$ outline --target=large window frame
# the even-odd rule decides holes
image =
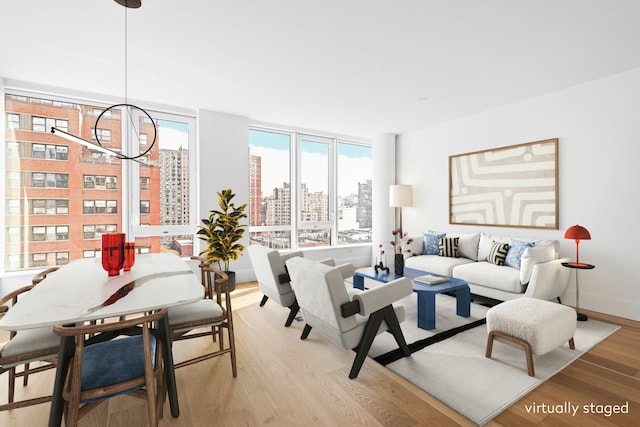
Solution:
[[[259,235],[277,232],[282,233],[289,233],[289,242],[288,246],[280,244],[271,246],[277,249],[306,249],[312,247],[330,248],[343,247],[350,245],[371,244],[371,239],[363,240],[358,243],[345,243],[339,241],[339,215],[338,172],[338,145],[343,143],[365,147],[372,150],[372,146],[369,140],[289,128],[254,123],[250,125],[249,130],[285,135],[290,137],[289,160],[290,198],[289,203],[290,215],[290,224],[270,225],[249,225],[249,233],[251,242],[268,246],[272,244],[257,240]],[[326,144],[327,161],[326,170],[326,188],[328,192],[326,201],[328,213],[326,219],[317,214],[312,220],[302,217],[302,205],[305,190],[303,184],[303,146],[305,142],[315,144]],[[321,234],[330,233],[326,243],[308,244],[300,240],[304,233],[308,233],[316,229]],[[251,213],[257,211],[250,206]],[[371,170],[371,180],[373,180],[373,170]],[[251,197],[252,203],[255,198]]]
[[[86,107],[95,106],[89,114],[97,115],[114,104],[94,96],[62,96],[26,87],[4,87],[0,111],[8,119],[2,130],[2,139],[12,143],[0,154],[4,176],[1,192],[5,193],[5,187],[24,188],[29,195],[5,203],[0,212],[6,224],[14,224],[21,217],[40,215],[30,209],[32,200],[45,200],[42,193],[36,194],[33,190],[51,190],[51,199],[66,199],[72,173],[77,178],[73,163],[79,160],[69,158],[69,148],[75,144],[60,138],[53,142],[34,133],[49,133],[48,126],[55,125],[76,134],[77,124],[71,129],[71,121],[60,117],[45,117],[37,113],[5,111],[6,100],[26,103],[30,99],[39,100],[42,105],[60,106],[76,111],[88,119]],[[120,160],[112,156],[109,162],[93,161],[94,169],[83,168],[80,187],[85,199],[104,206],[104,210],[96,208],[94,216],[113,215],[118,218],[117,231],[126,233],[129,240],[139,239],[144,245],[155,239],[162,245],[165,240],[190,237],[194,242],[199,221],[197,217],[199,192],[196,135],[196,113],[184,110],[150,106],[145,101],[145,110],[153,119],[184,123],[188,131],[188,140],[182,147],[189,152],[189,168],[182,174],[188,174],[188,197],[179,208],[184,212],[188,208],[183,224],[140,224],[140,164],[133,161]],[[68,241],[69,249],[58,246],[51,250],[25,246],[6,252],[0,263],[0,274],[40,267],[46,264],[52,265],[52,259],[34,261],[44,253],[66,255],[55,258],[55,265],[78,258],[77,251],[87,245],[78,246],[73,239],[94,240],[101,237],[97,231],[90,238],[84,229],[71,233],[61,225],[60,233],[56,233],[56,241]],[[129,155],[137,155],[141,147],[150,145],[151,140],[143,133],[139,147],[131,136],[139,133],[136,125],[146,119],[145,128],[152,122],[138,110],[127,111],[124,107],[113,107],[102,118],[118,120],[120,114],[120,124],[112,127],[115,131],[108,131],[110,137],[108,143],[113,143],[123,135],[120,150]],[[73,212],[67,207],[54,214],[76,227],[81,214],[85,225],[92,227],[95,220],[88,219],[86,212]],[[53,166],[49,163],[41,167],[21,162],[42,161],[44,152],[44,160],[68,160],[69,168],[62,163]],[[10,241],[27,242],[30,233],[23,232]],[[118,191],[121,202],[113,201],[113,194],[105,195],[99,193]],[[23,132],[19,142],[11,136],[11,132]],[[107,171],[109,167],[119,167],[117,177]],[[91,150],[88,157],[80,157],[80,162],[85,163],[95,151]],[[4,234],[15,228],[10,225],[4,227]],[[25,132],[34,134],[33,141]],[[7,154],[10,158],[12,169],[7,162]],[[38,228],[37,239],[43,238]],[[148,180],[144,189],[149,192]],[[91,196],[92,190],[96,190],[96,196]],[[87,256],[85,251],[78,256]],[[13,216],[9,222],[7,215]],[[107,228],[114,230],[109,223]],[[33,155],[35,145],[37,154]],[[26,233],[27,239],[21,238]]]

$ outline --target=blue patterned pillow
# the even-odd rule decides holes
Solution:
[[[534,242],[525,242],[511,239],[509,244],[509,248],[505,262],[505,265],[515,268],[519,270],[521,267],[521,259],[524,252],[527,248],[534,247]]]
[[[423,250],[423,254],[428,255],[439,255],[440,250],[439,245],[439,239],[445,237],[447,233],[434,233],[428,232],[430,233],[423,233],[423,239],[424,243]]]

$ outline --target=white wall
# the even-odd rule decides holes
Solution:
[[[414,207],[403,209],[404,228],[411,233],[419,233],[429,229],[469,232],[478,230],[490,233],[524,237],[551,238],[561,240],[561,256],[575,258],[575,243],[562,237],[569,226],[579,223],[590,231],[593,240],[580,242],[580,261],[596,265],[596,269],[579,272],[580,307],[640,321],[640,286],[637,279],[637,263],[639,253],[634,250],[640,239],[640,232],[637,226],[638,185],[640,181],[640,68],[458,120],[400,135],[397,140],[397,174],[399,182],[414,185]],[[512,228],[457,226],[448,224],[448,156],[468,152],[551,138],[559,137],[559,230],[543,230]],[[569,286],[562,302],[575,305],[575,281],[572,275]]]

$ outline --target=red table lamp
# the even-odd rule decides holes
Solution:
[[[576,224],[576,225],[570,227],[565,231],[564,237],[568,239],[574,239],[576,243],[576,264],[579,264],[579,244],[581,240],[590,240],[591,238],[589,231],[585,228],[581,226]]]

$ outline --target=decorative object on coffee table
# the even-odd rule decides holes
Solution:
[[[579,296],[578,273],[578,269],[592,269],[596,267],[590,264],[580,263],[579,260],[579,244],[581,240],[590,240],[591,238],[589,231],[585,228],[577,224],[570,227],[566,230],[564,237],[568,239],[574,239],[576,244],[576,263],[568,262],[561,263],[565,267],[575,269],[576,293],[576,304],[577,320],[582,321],[588,320],[587,315],[579,312]]]
[[[396,275],[400,275],[400,276],[404,275],[404,255],[396,253],[394,259],[394,270]]]

